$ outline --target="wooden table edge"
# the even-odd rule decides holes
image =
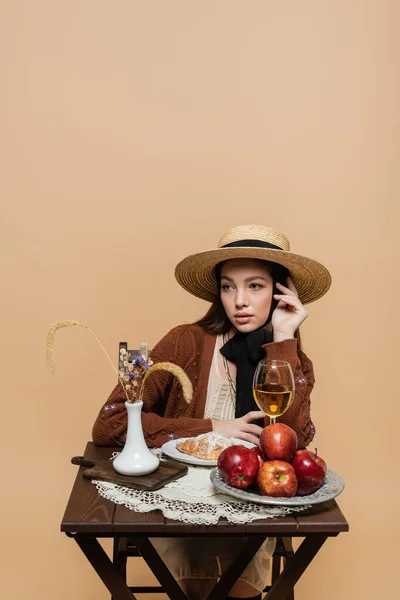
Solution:
[[[134,535],[153,536],[158,537],[171,535],[176,536],[199,535],[200,537],[213,535],[231,537],[245,534],[252,535],[264,533],[268,536],[296,536],[323,533],[331,537],[349,531],[349,525],[346,520],[335,500],[327,502],[327,511],[325,512],[322,505],[316,505],[317,512],[313,513],[312,509],[304,513],[293,513],[285,517],[262,518],[246,523],[238,524],[230,523],[224,520],[212,525],[202,525],[188,524],[181,521],[164,518],[153,524],[145,521],[140,523],[132,523],[115,520],[119,512],[118,505],[109,500],[102,498],[101,502],[109,503],[114,507],[110,511],[110,520],[87,522],[72,521],[68,519],[68,508],[75,492],[78,482],[82,477],[82,466],[77,472],[61,523],[60,531],[64,533],[76,533],[95,536],[95,535],[114,537]],[[115,448],[98,448],[91,442],[87,442],[84,454],[86,456],[97,452],[110,454]],[[334,518],[334,522],[325,521],[324,515],[331,513]]]

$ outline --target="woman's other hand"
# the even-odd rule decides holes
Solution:
[[[273,295],[279,302],[273,313],[271,322],[273,330],[274,338],[275,342],[281,341],[292,338],[302,322],[307,318],[308,312],[299,300],[297,291],[290,276],[287,281],[288,287],[276,282],[277,287],[282,293]]]
[[[259,437],[262,431],[262,427],[251,423],[251,422],[265,417],[265,413],[261,411],[251,411],[242,417],[230,420],[212,420],[213,431],[222,435],[227,438],[235,438],[253,443],[259,446]]]

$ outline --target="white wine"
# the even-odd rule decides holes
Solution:
[[[292,389],[288,386],[277,384],[261,384],[253,388],[253,394],[255,401],[260,409],[262,411],[270,417],[277,417],[283,414],[291,404],[293,393]]]

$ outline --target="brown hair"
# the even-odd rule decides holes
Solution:
[[[224,334],[230,331],[232,327],[232,323],[227,316],[220,297],[221,279],[221,271],[224,263],[219,263],[214,269],[218,287],[218,294],[205,315],[200,319],[196,323],[209,333],[214,334]],[[273,279],[274,285],[274,293],[279,293],[275,286],[276,282],[282,283],[283,285],[287,285],[287,279],[290,274],[287,268],[277,263],[266,261],[259,261],[268,269]],[[294,333],[297,340],[297,349],[302,351],[300,337],[300,331],[298,330]],[[273,299],[270,316],[279,302]]]

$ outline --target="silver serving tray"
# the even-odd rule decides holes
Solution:
[[[262,496],[252,491],[236,488],[229,485],[221,478],[217,467],[210,472],[210,479],[213,485],[220,491],[230,496],[259,504],[270,505],[299,506],[311,505],[325,502],[334,498],[340,494],[344,488],[344,481],[341,476],[329,469],[327,469],[325,480],[323,484],[318,490],[311,494],[304,496],[295,496],[291,498]]]

